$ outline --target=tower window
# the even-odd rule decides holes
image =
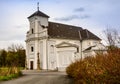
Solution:
[[[33,27],[31,31],[33,35],[34,32]]]
[[[33,45],[31,48],[31,52],[35,51],[34,50]]]
[[[79,51],[79,47],[77,47],[77,54]]]

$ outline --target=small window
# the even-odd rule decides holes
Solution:
[[[35,51],[34,50],[33,46],[32,48],[31,46],[31,52]]]
[[[79,51],[79,47],[77,47],[77,54]]]
[[[31,31],[33,35],[34,32],[33,27]]]

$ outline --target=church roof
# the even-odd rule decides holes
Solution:
[[[50,38],[57,38],[70,39],[74,39],[78,40],[83,39],[81,40],[89,39],[98,40],[102,40],[100,38],[95,35],[91,32],[86,29],[84,29],[81,27],[80,27],[69,25],[59,23],[49,22],[48,30],[48,34]]]
[[[49,16],[38,10],[39,11],[37,11],[28,17],[29,18],[33,17],[34,16],[40,16],[49,18]]]

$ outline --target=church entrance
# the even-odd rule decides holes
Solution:
[[[67,66],[71,63],[72,59],[72,56],[73,52],[69,51],[63,51],[59,52],[59,62],[60,66]]]
[[[33,63],[34,65],[33,61],[30,61],[30,70],[33,70]]]
[[[75,47],[79,47],[77,45],[65,42],[63,42],[61,43],[57,45],[56,44],[57,50],[57,55],[58,63],[57,61],[58,66],[58,70],[61,71],[65,71],[66,67],[74,61],[74,56],[76,51],[77,53],[77,48]]]
[[[66,67],[71,63],[72,63],[73,58],[74,54],[74,51],[65,50],[67,51],[62,51],[58,52],[58,60],[59,68],[58,66],[59,71],[65,71]]]

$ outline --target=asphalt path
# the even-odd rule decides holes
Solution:
[[[0,84],[74,84],[72,79],[68,77],[66,73],[64,72],[59,72],[45,71],[23,71],[23,76],[16,79],[11,80],[7,81],[4,81],[0,82]]]

